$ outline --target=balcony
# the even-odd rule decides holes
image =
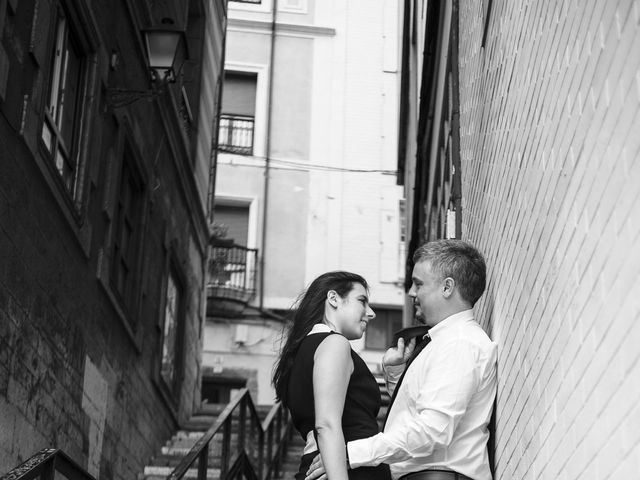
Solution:
[[[218,140],[218,151],[242,155],[252,155],[253,151],[254,121],[254,117],[223,114],[220,117],[220,124]]]
[[[211,252],[208,264],[207,305],[207,316],[219,315],[228,316],[240,315],[248,303],[254,296],[256,292],[256,271],[258,250],[234,244],[233,241],[217,240],[212,241]]]

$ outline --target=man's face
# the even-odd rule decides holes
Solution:
[[[429,326],[434,326],[440,319],[437,312],[444,301],[443,294],[443,281],[440,276],[433,272],[429,261],[422,261],[415,264],[412,275],[412,286],[408,293],[413,300],[414,305],[416,308],[416,316],[419,321]]]

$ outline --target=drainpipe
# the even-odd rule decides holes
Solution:
[[[219,128],[221,110],[222,96],[223,91],[226,53],[226,39],[228,19],[228,7],[226,2],[224,2],[225,15],[222,36],[222,48],[221,61],[216,96],[216,104],[215,119],[211,142],[209,165],[209,184],[207,204],[209,209],[208,214],[209,230],[212,226],[214,221],[215,186],[217,171],[217,153]]]
[[[275,43],[278,0],[273,0],[272,10],[271,33],[271,40],[269,66],[269,78],[267,106],[267,126],[266,133],[264,181],[264,190],[262,232],[261,247],[262,254],[260,260],[260,290],[259,307],[261,311],[264,307],[264,287],[265,255],[266,251],[267,235],[268,200],[269,190],[270,156],[271,150],[272,112],[273,82],[274,74]]]

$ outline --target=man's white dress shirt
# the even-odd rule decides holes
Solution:
[[[488,426],[495,398],[497,381],[496,374],[497,346],[474,320],[473,310],[465,310],[445,319],[429,330],[431,341],[411,364],[404,378],[388,416],[384,431],[372,437],[349,442],[347,446],[351,468],[389,462],[394,479],[408,473],[429,469],[453,470],[476,480],[488,480],[492,479],[487,454]],[[385,366],[385,375],[390,392],[395,386],[405,366]]]

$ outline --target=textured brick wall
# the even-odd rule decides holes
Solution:
[[[481,46],[483,19],[482,1],[460,2],[461,145],[463,185],[463,236],[475,242],[487,255],[490,277],[488,291],[479,308],[486,327],[499,345],[499,387],[497,400],[496,479],[636,478],[640,469],[640,325],[639,317],[640,255],[637,248],[640,224],[640,1],[518,1],[494,0],[485,50]]]

